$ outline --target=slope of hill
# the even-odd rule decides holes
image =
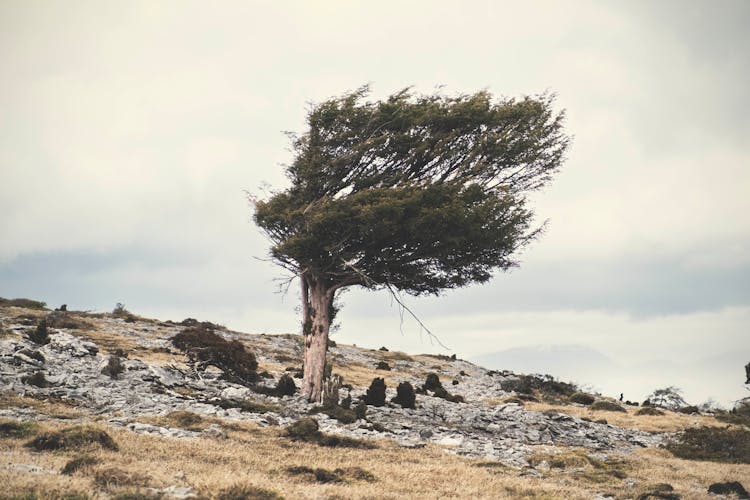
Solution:
[[[632,498],[656,492],[659,483],[670,483],[685,498],[705,496],[709,482],[750,476],[750,465],[713,463],[702,465],[698,476],[694,463],[674,457],[659,446],[676,438],[673,432],[700,425],[717,425],[714,417],[671,413],[660,416],[638,416],[633,408],[606,411],[568,401],[575,388],[553,380],[488,370],[468,362],[445,357],[370,350],[333,344],[328,352],[333,373],[342,377],[337,407],[319,408],[291,393],[289,381],[300,370],[302,346],[298,335],[252,335],[190,320],[177,323],[140,318],[123,310],[102,314],[44,310],[31,303],[0,303],[0,441],[4,455],[0,479],[9,498],[199,498],[432,498],[448,496],[469,498],[538,497],[567,498],[617,497]],[[196,328],[239,343],[256,357],[258,380],[240,380],[228,367],[204,357],[207,347],[186,352],[171,341],[177,334]],[[372,379],[380,376],[386,385],[385,400],[364,405]],[[407,383],[418,389],[415,408],[402,407],[395,387]],[[39,325],[45,321],[48,336]]]

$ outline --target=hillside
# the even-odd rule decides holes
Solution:
[[[333,374],[341,376],[340,405],[320,409],[291,393],[301,366],[302,343],[298,335],[253,335],[190,319],[178,323],[141,318],[121,308],[110,314],[46,310],[32,301],[0,301],[0,433],[2,498],[707,498],[710,484],[741,480],[750,488],[750,439],[741,419],[729,427],[714,416],[663,411],[660,415],[638,415],[639,409],[596,396],[587,401],[574,387],[553,379],[485,369],[463,360],[331,344],[328,354]],[[684,450],[690,431],[706,427],[712,443],[731,439],[732,450]],[[376,376],[385,380],[385,404],[358,404],[359,399],[377,400],[377,390],[367,390]],[[415,408],[403,407],[404,396],[396,387],[407,382],[417,390]],[[187,332],[206,345],[172,341]],[[700,461],[681,459],[672,454],[704,458]],[[211,358],[212,348],[224,354]]]

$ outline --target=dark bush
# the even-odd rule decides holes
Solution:
[[[568,397],[579,390],[574,384],[562,382],[549,375],[520,375],[516,378],[512,378],[504,380],[499,384],[504,391],[512,391],[521,394],[532,394],[537,391],[540,395],[551,397]]]
[[[380,349],[379,347],[379,351],[387,352],[390,350],[384,346],[383,345]]]
[[[278,396],[291,396],[295,394],[297,390],[296,385],[292,377],[287,374],[282,375],[277,384],[275,390]]]
[[[386,389],[384,378],[375,378],[371,383],[370,387],[367,390],[365,397],[365,404],[381,407],[385,405]]]
[[[83,455],[73,459],[67,462],[61,471],[61,474],[67,475],[71,475],[77,471],[96,464],[100,462],[98,459],[92,456],[87,455]]]
[[[344,424],[354,423],[357,419],[356,412],[353,410],[344,408],[339,405],[330,405],[328,406],[316,407],[310,410],[310,414],[322,413]]]
[[[675,442],[669,444],[665,447],[676,456],[680,458],[692,460],[704,460],[731,463],[750,463],[750,431],[742,429],[703,427],[688,429],[681,434]]]
[[[25,298],[20,298],[10,299],[0,298],[0,306],[8,306],[24,308],[31,309],[36,309],[41,310],[46,309],[46,303]]]
[[[376,366],[376,370],[382,370],[389,371],[392,369],[391,368],[388,363],[384,361],[379,361]]]
[[[678,409],[678,412],[685,414],[696,414],[700,413],[700,411],[698,407],[693,405],[688,405],[690,406],[685,406]]]
[[[335,472],[320,468],[313,469],[306,466],[295,466],[286,468],[286,472],[290,475],[301,475],[305,476],[310,480],[316,481],[320,483],[343,482],[343,478]]]
[[[26,384],[35,386],[40,388],[44,388],[49,387],[52,385],[45,377],[44,372],[38,371],[31,375],[21,377],[21,381]]]
[[[90,330],[94,328],[93,324],[76,317],[65,311],[56,311],[49,314],[46,316],[47,326],[55,328],[67,329]]]
[[[376,447],[370,443],[360,440],[340,436],[327,435],[319,431],[319,427],[317,421],[309,417],[305,417],[290,425],[286,430],[286,435],[293,440],[314,443],[321,446],[371,449]]]
[[[605,400],[597,401],[590,405],[590,409],[600,411],[608,411],[623,412],[627,413],[627,410],[622,406],[617,403],[611,401]]]
[[[717,412],[715,416],[718,420],[729,423],[750,427],[750,399],[746,399],[737,403],[733,409],[729,412]]]
[[[366,418],[367,406],[367,405],[364,400],[360,400],[354,409],[356,418],[359,420],[363,420]]]
[[[638,410],[634,415],[641,416],[645,415],[648,416],[663,416],[665,413],[661,410],[654,407],[650,407],[646,406],[648,407],[643,407]]]
[[[439,379],[439,376],[435,373],[431,373],[427,375],[425,383],[423,386],[423,390],[435,391],[443,388],[443,387]]]
[[[262,403],[250,400],[224,399],[210,399],[200,401],[203,403],[217,406],[223,409],[236,408],[244,412],[263,414],[267,412],[277,412],[281,410],[279,406],[270,404]]]
[[[711,484],[708,489],[709,493],[717,495],[736,495],[740,499],[746,499],[750,498],[750,495],[743,485],[737,481],[731,481],[733,482],[715,483]]]
[[[301,418],[286,428],[286,434],[291,438],[295,440],[312,442],[317,440],[320,436],[319,426],[316,420],[311,418]]]
[[[43,433],[27,443],[26,446],[37,451],[54,450],[76,450],[82,447],[90,445],[97,445],[103,448],[115,451],[119,449],[113,439],[104,431],[99,429],[87,426],[75,426],[59,431]]]
[[[400,405],[401,407],[414,409],[416,397],[413,386],[408,382],[403,382],[398,385],[397,390],[397,396],[392,399],[392,401]]]
[[[572,394],[568,398],[570,402],[575,403],[586,405],[590,405],[595,402],[595,397],[589,394],[581,392],[576,392]]]
[[[457,403],[464,402],[463,396],[457,395],[451,395],[442,385],[437,374],[431,373],[427,375],[425,383],[418,392],[424,394],[425,394],[429,391],[433,392],[433,396],[444,399],[448,401]]]
[[[46,318],[42,318],[39,322],[36,328],[33,332],[29,334],[29,339],[33,342],[40,345],[44,345],[50,342]]]
[[[119,357],[114,355],[110,355],[107,364],[102,368],[101,373],[108,376],[113,379],[117,379],[121,373],[125,370],[124,366],[123,366]]]
[[[33,422],[2,421],[0,424],[0,437],[19,439],[28,437],[34,434],[37,430],[37,425]]]
[[[273,491],[249,485],[237,484],[220,491],[216,497],[219,500],[283,500],[283,497],[277,493]]]
[[[228,341],[209,328],[200,325],[195,327],[191,327],[176,335],[171,339],[174,346],[186,353],[192,363],[197,364],[197,369],[202,370],[211,365],[220,369],[224,372],[223,377],[227,380],[249,386],[257,380],[257,362],[254,355],[245,349],[244,345],[236,340]]]

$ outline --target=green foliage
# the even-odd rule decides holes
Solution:
[[[538,234],[531,226],[533,212],[527,207],[525,194],[544,185],[561,164],[568,141],[562,131],[562,116],[552,112],[552,97],[544,96],[496,101],[486,92],[454,97],[412,95],[407,89],[378,102],[366,101],[367,88],[316,105],[308,115],[308,132],[293,138],[294,160],[287,170],[292,186],[264,201],[255,201],[255,221],[273,240],[272,257],[297,274],[303,270],[330,286],[360,285],[368,288],[393,287],[413,294],[436,293],[444,289],[489,280],[494,269],[508,269],[516,264],[511,255]]]
[[[704,460],[731,463],[750,463],[750,432],[746,429],[740,429],[707,427],[687,429],[677,440],[665,447],[677,457],[692,460]]]

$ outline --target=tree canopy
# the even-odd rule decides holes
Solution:
[[[488,92],[450,97],[438,95],[416,96],[406,89],[378,102],[366,101],[367,87],[312,107],[308,117],[309,131],[293,138],[294,162],[286,168],[292,187],[256,204],[255,221],[272,240],[271,257],[294,273],[309,272],[324,280],[328,288],[355,285],[371,288],[389,286],[412,294],[437,293],[446,289],[489,280],[494,269],[505,270],[517,264],[512,255],[537,235],[538,229],[532,227],[533,212],[527,205],[526,194],[543,186],[561,164],[568,141],[562,129],[563,113],[554,114],[551,95],[494,101]]]

